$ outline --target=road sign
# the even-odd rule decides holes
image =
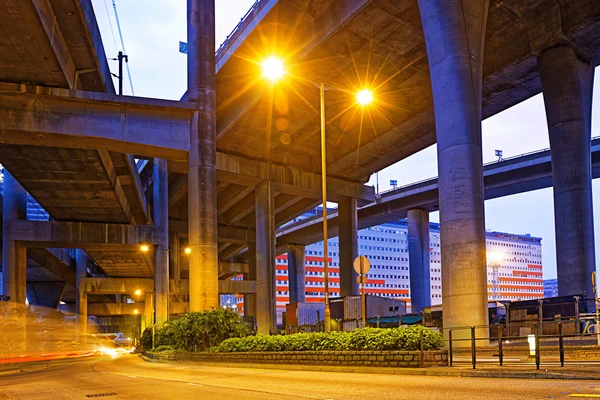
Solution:
[[[355,258],[353,265],[354,269],[358,274],[363,275],[367,273],[369,271],[370,267],[370,263],[367,257],[362,255]]]
[[[179,52],[182,53],[187,54],[188,52],[188,44],[185,42],[180,41],[179,44]]]

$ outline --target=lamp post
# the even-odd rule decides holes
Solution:
[[[323,82],[320,85],[320,111],[321,139],[322,187],[323,209],[323,238],[324,260],[324,278],[325,300],[324,322],[325,332],[329,333],[331,330],[331,316],[329,304],[328,248],[327,211],[327,194],[326,171],[326,151],[325,128],[326,123],[325,114],[325,88]]]
[[[320,90],[320,114],[321,148],[321,164],[322,186],[323,218],[323,227],[324,279],[325,300],[324,323],[325,332],[329,333],[331,330],[331,317],[329,299],[329,275],[328,252],[327,202],[326,161],[326,137],[325,86],[324,82],[318,83],[302,77],[303,80],[308,81],[318,86]],[[264,77],[274,82],[282,77],[285,73],[282,61],[275,57],[271,57],[262,62],[263,74]],[[363,89],[356,93],[356,102],[363,107],[369,105],[373,100],[373,95],[371,90]]]

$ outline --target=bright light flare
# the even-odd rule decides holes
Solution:
[[[149,246],[147,245],[141,245],[140,248],[141,251],[144,252],[144,253],[149,251]]]
[[[136,297],[137,296],[140,296],[142,293],[143,292],[139,289],[138,288],[135,292]]]
[[[267,59],[262,63],[263,74],[263,78],[264,77],[274,82],[280,79],[285,73],[284,69],[284,65],[282,60],[276,57],[271,57]]]
[[[372,103],[373,99],[373,94],[370,90],[364,89],[359,91],[356,95],[356,99],[357,103],[363,106],[366,106]]]
[[[120,355],[117,349],[110,348],[106,347],[100,347],[99,350],[102,355],[106,355],[112,357],[110,358],[115,358],[119,356]]]
[[[134,309],[133,312],[134,315],[138,315],[139,314],[139,310],[138,309]]]
[[[190,247],[186,247],[184,251],[186,255],[187,253],[187,255],[191,254],[191,249]]]
[[[490,263],[495,264],[499,264],[502,260],[503,257],[501,252],[496,251],[492,251],[487,253],[487,258]]]

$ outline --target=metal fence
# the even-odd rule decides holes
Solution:
[[[456,327],[444,331],[449,355],[449,366],[461,366],[470,365],[474,370],[479,366],[532,366],[539,370],[541,366],[555,366],[588,365],[595,364],[600,365],[600,359],[593,355],[600,354],[599,337],[597,331],[587,332],[564,333],[569,325],[574,325],[575,321],[559,321],[555,322],[557,327],[556,333],[542,334],[541,325],[534,323],[532,333],[507,336],[503,335],[506,329],[505,325],[474,326]],[[585,316],[580,321],[592,321],[596,325],[594,317]]]

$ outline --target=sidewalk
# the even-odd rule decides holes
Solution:
[[[369,367],[337,366],[304,365],[292,364],[254,364],[232,363],[216,363],[160,360],[151,359],[142,354],[138,355],[147,362],[181,364],[203,366],[215,366],[237,368],[249,368],[306,371],[335,372],[404,375],[464,377],[495,378],[524,379],[553,379],[576,380],[600,380],[600,366],[577,366],[557,367],[551,366],[547,367],[541,366],[539,372],[534,366],[510,367],[487,366],[483,365],[474,370],[469,366],[413,368]]]

